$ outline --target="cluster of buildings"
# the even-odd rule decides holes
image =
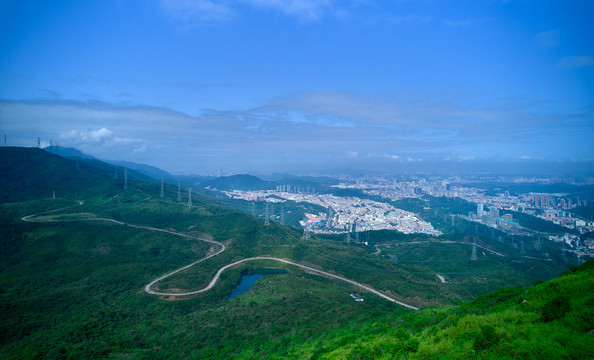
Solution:
[[[373,230],[397,230],[404,233],[423,233],[438,236],[442,234],[429,223],[419,218],[411,212],[396,208],[387,203],[353,197],[340,197],[328,194],[297,193],[272,190],[246,191],[235,190],[226,193],[229,197],[247,200],[252,199],[275,203],[286,201],[305,202],[321,206],[327,209],[327,213],[323,213],[319,215],[309,214],[300,224],[315,233],[346,233]]]
[[[511,231],[519,228],[519,223],[513,220],[513,215],[509,213],[501,214],[500,209],[495,206],[490,206],[487,210],[483,203],[477,204],[477,209],[476,213],[471,213],[468,215],[468,219],[479,222],[488,226],[500,229],[505,231],[506,230]]]
[[[507,210],[527,214],[568,228],[567,234],[549,236],[549,240],[566,242],[572,250],[585,254],[594,254],[594,240],[581,238],[577,235],[594,231],[594,221],[578,217],[573,210],[575,207],[588,205],[587,201],[564,193],[541,193],[535,192],[512,194],[504,188],[494,194],[474,185],[483,181],[506,183],[547,183],[547,179],[489,179],[450,177],[446,178],[434,177],[419,178],[411,176],[406,179],[393,179],[368,177],[355,179],[350,178],[335,187],[347,189],[357,189],[368,195],[373,195],[392,200],[408,198],[420,198],[426,195],[437,197],[458,197],[476,204],[476,211],[468,214],[468,219],[510,233],[518,234],[525,230],[517,220]],[[228,196],[251,201],[263,201],[272,203],[290,201],[311,203],[324,207],[328,211],[317,214],[308,214],[300,224],[309,231],[321,233],[346,233],[380,229],[396,230],[406,233],[424,233],[438,236],[442,234],[430,224],[420,219],[412,213],[396,208],[385,202],[351,197],[339,197],[328,194],[316,194],[314,189],[303,188],[287,185],[279,185],[276,190],[260,191],[237,191],[227,192]],[[552,185],[554,179],[548,179]]]

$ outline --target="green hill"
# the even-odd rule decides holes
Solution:
[[[417,238],[388,231],[370,235],[370,244],[391,244],[377,255],[361,244],[344,244],[344,240],[320,236],[304,242],[300,231],[274,223],[264,227],[263,221],[194,193],[190,208],[186,191],[178,201],[177,187],[166,184],[163,198],[160,194],[160,182],[142,181],[142,176],[130,171],[129,189],[123,190],[121,176],[114,180],[114,167],[95,160],[74,162],[34,149],[3,148],[0,166],[13,169],[2,179],[7,184],[29,178],[32,186],[13,185],[12,201],[0,204],[0,321],[0,359],[61,358],[361,358],[433,356],[448,336],[434,337],[467,316],[487,316],[497,309],[489,296],[472,305],[451,305],[506,286],[527,286],[541,277],[547,279],[560,271],[561,266],[552,262],[520,258],[519,252],[508,251],[505,259],[485,254],[471,262],[469,243],[448,243],[446,239]],[[212,254],[218,247],[196,237],[223,242],[227,250],[158,283],[161,289],[196,290],[207,285],[220,267],[249,257],[264,256],[283,258],[362,283],[414,306],[450,305],[413,312],[351,285],[270,260],[249,261],[224,271],[213,289],[197,295],[179,298],[149,295],[143,291],[145,285],[155,278]],[[587,291],[577,292],[567,290],[571,305],[561,318],[553,311],[544,323],[567,327],[575,341],[569,354],[583,355],[582,336],[564,323],[576,308],[591,308]],[[232,300],[227,300],[245,270],[279,268],[287,271],[259,279],[250,291]],[[506,290],[494,296],[495,304],[518,305],[534,304],[537,314],[543,308],[529,290]],[[514,334],[514,327],[497,344],[507,344],[511,338],[533,339],[529,329],[519,325],[539,320],[525,317],[514,326],[527,333]],[[67,195],[49,199],[35,191],[50,189],[59,178]],[[460,329],[473,352],[485,346]],[[589,313],[579,313],[582,328],[590,326]],[[481,237],[479,245],[503,251]],[[366,301],[357,303],[349,294],[357,291]],[[460,283],[453,282],[456,272],[467,272]],[[436,271],[444,272],[449,283],[440,283]],[[498,323],[490,323],[497,335],[505,334]],[[487,343],[494,341],[490,327],[484,334]],[[383,255],[393,253],[399,257],[398,263]],[[29,219],[37,222],[24,222],[23,216],[40,214]],[[529,303],[519,304],[518,296],[525,296]],[[442,260],[456,258],[450,266]],[[185,236],[155,230],[175,231]],[[450,346],[462,346],[462,339]],[[492,357],[491,350],[480,350]],[[591,283],[577,284],[591,288]]]
[[[344,326],[333,330],[318,339],[301,344],[290,344],[294,349],[289,357],[313,359],[462,359],[589,359],[594,358],[594,276],[594,261],[589,261],[558,278],[529,288],[504,289],[454,306],[423,309],[413,314],[396,315],[390,318],[374,319],[356,327]]]
[[[108,194],[113,194],[124,187],[124,168],[113,166],[95,159],[68,159],[37,148],[5,147],[0,147],[0,164],[3,170],[0,180],[0,203],[37,199],[50,198],[55,194],[57,198],[75,198],[79,196],[97,193]],[[131,185],[133,181],[150,181],[148,177],[128,169],[128,179]]]

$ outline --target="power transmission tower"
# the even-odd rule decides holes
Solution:
[[[284,212],[284,207],[281,207],[280,221],[281,225],[283,225],[284,227],[285,223]]]
[[[303,237],[305,240],[309,240],[310,238],[310,234],[308,226],[306,225],[304,228],[304,233]]]
[[[190,187],[189,191],[188,200],[188,208],[191,208],[192,206],[192,191]]]
[[[179,179],[178,181],[178,185],[177,200],[180,201],[181,201],[181,184]]]
[[[255,203],[256,202],[252,202],[251,205],[251,215],[255,217],[256,216]]]
[[[359,238],[359,232],[358,231],[354,234],[356,234],[356,243],[360,243]]]
[[[4,135],[4,146],[7,146],[7,135]]]
[[[41,148],[40,139],[40,137],[38,137],[37,140],[37,144],[38,148]]]
[[[477,257],[476,248],[476,237],[473,242],[473,245],[471,257],[470,259],[474,261],[478,259]]]
[[[524,241],[522,239],[521,241],[521,254],[524,255],[525,253]]]
[[[127,190],[128,188],[128,183],[127,168],[125,168],[124,175],[124,190]]]
[[[53,190],[53,194],[52,199],[55,199],[56,197],[55,190]]]
[[[269,212],[268,203],[266,203],[265,212],[265,225],[269,225]]]
[[[346,243],[349,244],[351,243],[351,235],[350,230],[348,233],[347,231]]]
[[[117,167],[114,167],[114,180],[117,180]]]
[[[164,185],[163,176],[161,179],[160,197],[163,198],[164,198]]]

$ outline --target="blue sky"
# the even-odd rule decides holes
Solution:
[[[179,0],[147,1],[107,0],[103,1],[7,1],[0,3],[0,132],[7,135],[7,145],[32,146],[40,136],[43,142],[75,147],[101,158],[127,160],[155,165],[172,172],[258,172],[349,167],[393,171],[413,166],[418,169],[469,163],[509,163],[538,162],[571,163],[592,170],[594,155],[594,14],[593,1],[497,1],[397,0],[393,1],[353,0]]]

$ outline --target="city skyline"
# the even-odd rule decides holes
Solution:
[[[461,171],[494,169],[594,173],[594,52],[594,27],[588,18],[594,8],[591,2],[456,1],[399,1],[388,4],[373,1],[243,0],[238,1],[180,0],[153,2],[115,1],[98,2],[8,3],[0,5],[2,55],[0,59],[0,135],[7,135],[7,145],[34,147],[39,136],[43,145],[74,147],[102,159],[125,160],[153,165],[174,173],[202,173],[223,170],[228,173],[351,168],[373,171]]]

